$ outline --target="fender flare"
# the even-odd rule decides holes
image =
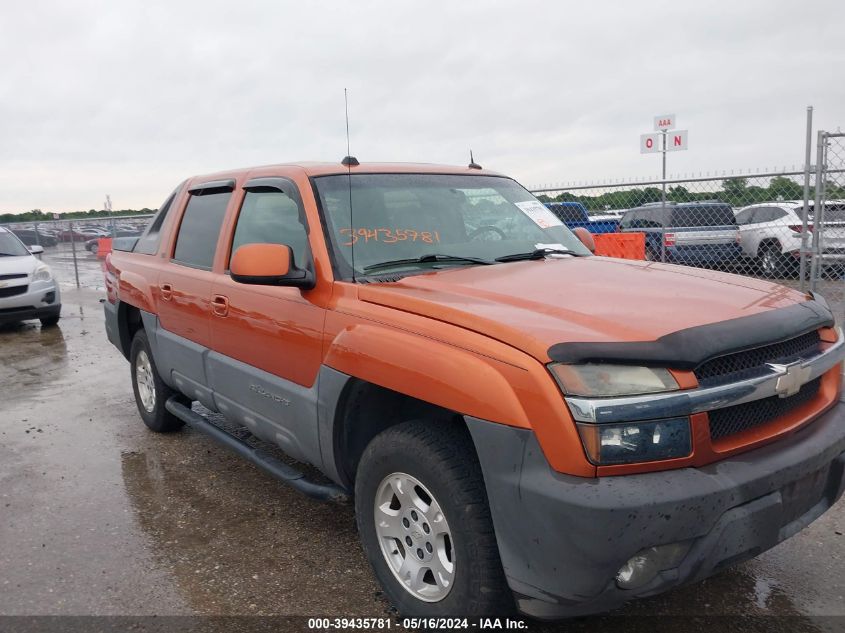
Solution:
[[[355,324],[340,332],[329,346],[324,362],[326,366],[359,379],[458,413],[522,428],[531,428],[528,416],[504,371],[525,371],[506,363],[418,335],[374,324]]]

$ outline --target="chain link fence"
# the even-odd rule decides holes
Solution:
[[[818,135],[817,144],[817,160],[815,174],[815,186],[809,205],[811,210],[819,210],[809,220],[813,225],[809,253],[811,258],[810,275],[810,289],[819,291],[831,301],[845,303],[845,225],[845,133],[839,132],[834,133],[821,131]],[[824,283],[829,280],[839,280],[836,284]]]
[[[140,215],[89,218],[68,220],[36,221],[9,223],[1,225],[17,235],[28,247],[41,246],[44,252],[39,255],[44,262],[50,265],[56,279],[63,285],[100,289],[104,287],[101,260],[98,256],[100,238],[127,237],[139,236],[152,215]]]
[[[845,135],[826,135],[827,161],[819,160],[815,173],[809,164],[802,170],[762,171],[754,173],[634,182],[622,182],[541,188],[532,190],[569,227],[583,226],[594,233],[643,233],[645,248],[641,255],[644,259],[696,267],[773,280],[795,288],[817,290],[827,297],[841,318],[845,294],[845,159]]]

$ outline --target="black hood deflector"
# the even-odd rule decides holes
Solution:
[[[693,369],[709,359],[791,339],[822,327],[834,326],[834,318],[824,299],[819,300],[812,300],[784,308],[724,321],[690,328],[671,333],[653,341],[613,342],[572,342],[555,344],[549,348],[548,354],[552,361],[570,364],[579,363],[595,363],[637,365],[683,369]]]

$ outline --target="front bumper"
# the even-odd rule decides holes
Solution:
[[[26,320],[59,317],[61,309],[61,296],[59,287],[55,280],[34,282],[28,284],[26,292],[9,297],[0,298],[0,323],[6,323]]]
[[[838,405],[793,435],[759,449],[703,467],[632,475],[587,479],[556,473],[549,467],[533,432],[466,417],[482,465],[500,553],[507,578],[521,612],[533,617],[549,619],[604,612],[632,599],[656,594],[676,586],[704,578],[726,566],[758,555],[801,530],[833,505],[845,489],[845,407]],[[693,542],[687,554],[674,569],[663,570],[648,584],[634,591],[617,588],[615,578],[618,571],[632,556],[649,547],[687,541]]]

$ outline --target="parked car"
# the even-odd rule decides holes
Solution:
[[[33,319],[39,319],[43,327],[54,326],[59,321],[61,309],[61,301],[59,285],[53,277],[49,266],[40,261],[35,255],[43,252],[43,247],[36,245],[29,248],[11,231],[0,226],[0,324]]]
[[[611,214],[590,216],[586,207],[581,202],[548,202],[544,204],[570,229],[583,228],[594,234],[611,233],[617,232],[619,228],[619,218]]]
[[[117,238],[128,238],[140,236],[141,231],[133,230],[127,230],[119,229],[112,233],[109,233],[108,237]],[[85,249],[96,255],[99,249],[100,236],[86,241],[85,245]]]
[[[626,211],[620,222],[620,232],[643,232],[646,239],[646,260],[661,261],[665,250],[665,262],[699,266],[720,264],[738,259],[742,254],[739,232],[731,205],[719,202],[693,202],[689,203],[666,203],[665,207],[660,203],[649,204]]]
[[[84,242],[90,239],[102,236],[102,234],[98,231],[92,231],[89,229],[83,229],[79,228],[69,229],[70,228],[60,230],[57,237],[62,242]]]
[[[487,170],[425,165],[362,164],[350,158],[336,164],[279,165],[194,177],[179,185],[129,252],[114,249],[105,259],[107,337],[129,361],[129,375],[140,417],[153,432],[173,432],[187,423],[301,492],[321,500],[353,499],[364,551],[386,596],[402,615],[430,617],[499,614],[513,610],[544,619],[603,611],[702,578],[761,553],[801,530],[836,502],[845,487],[845,409],[839,402],[845,342],[823,297],[726,273],[591,256],[587,231],[580,239],[516,181]],[[630,216],[675,232],[669,251],[685,261],[709,261],[713,253],[689,254],[704,244],[732,253],[736,231],[730,206],[698,205],[636,210]],[[244,441],[240,427],[322,472],[313,477]],[[467,224],[480,197],[499,200],[491,222]],[[226,416],[232,425],[219,425],[193,402]]]
[[[787,277],[795,274],[798,269],[803,229],[803,201],[763,203],[747,206],[737,212],[736,221],[739,226],[743,253],[747,256],[755,259],[762,273],[770,277]],[[830,201],[825,203],[820,245],[823,265],[845,264],[845,201]],[[807,231],[812,232],[816,224],[814,203],[809,203]],[[812,233],[808,238],[808,249],[812,244],[813,238]]]
[[[21,229],[18,228],[10,230],[27,246],[38,245],[49,247],[56,246],[58,242],[56,237],[41,231],[37,231],[33,229]]]

